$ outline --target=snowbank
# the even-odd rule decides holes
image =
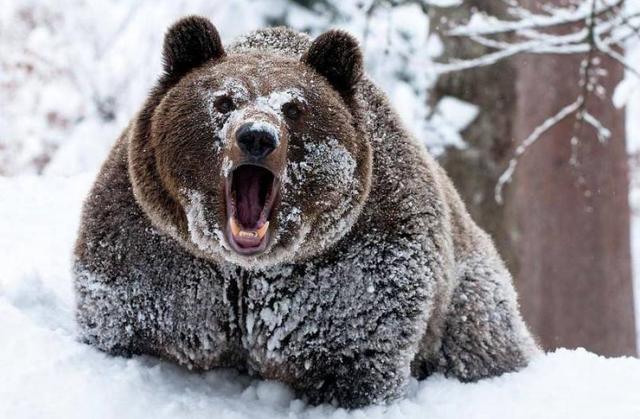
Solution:
[[[260,418],[348,418],[411,418],[416,417],[443,418],[640,418],[640,360],[635,358],[606,359],[582,350],[561,350],[538,358],[524,371],[473,384],[465,384],[438,375],[420,383],[413,382],[409,396],[389,406],[376,406],[351,412],[329,406],[311,407],[294,398],[289,389],[277,383],[255,380],[228,370],[197,374],[150,357],[127,359],[110,357],[76,341],[73,317],[73,299],[69,271],[71,249],[75,237],[81,202],[93,178],[93,173],[69,178],[35,177],[0,178],[0,337],[0,418],[167,418],[171,417]]]

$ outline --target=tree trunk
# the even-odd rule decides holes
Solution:
[[[570,116],[541,137],[521,158],[512,183],[506,187],[504,206],[498,206],[493,199],[494,187],[516,144],[528,136],[537,126],[577,98],[581,94],[579,66],[583,56],[558,56],[524,55],[491,67],[446,76],[438,84],[435,96],[452,95],[481,106],[481,115],[464,134],[469,146],[468,150],[447,150],[441,161],[453,179],[477,222],[491,233],[514,275],[524,317],[545,348],[566,347],[583,347],[604,355],[636,355],[629,231],[628,174],[623,111],[614,108],[609,98],[622,75],[622,66],[604,57],[599,57],[608,75],[601,80],[609,97],[605,99],[590,97],[586,109],[612,132],[606,144],[599,142],[593,129],[583,124],[574,132],[576,117]],[[469,41],[445,41],[448,56],[466,56],[477,47]],[[575,133],[578,138],[578,165],[571,165],[572,148],[569,140]],[[495,13],[501,1],[478,1],[485,8],[493,4]],[[465,1],[463,8],[475,6]]]
[[[491,235],[511,271],[517,270],[518,259],[514,253],[511,229],[506,226],[505,213],[506,206],[499,205],[494,198],[494,188],[511,154],[513,131],[513,110],[516,104],[516,74],[513,64],[509,61],[501,61],[489,67],[481,67],[444,75],[438,81],[430,97],[430,101],[434,104],[443,96],[452,96],[477,105],[480,111],[477,117],[462,134],[469,147],[463,149],[449,148],[439,158],[440,162],[446,169],[466,203],[471,216]],[[461,7],[431,10],[431,20],[437,31],[446,32],[446,28],[441,28],[438,22],[454,22],[463,21],[469,17],[472,9],[480,10],[495,16],[504,16],[505,2],[500,0],[474,0],[465,2]],[[453,38],[441,35],[445,47],[442,59],[473,58],[488,52],[487,48],[462,38]],[[508,189],[504,195],[510,194]]]
[[[570,164],[572,153],[570,139],[574,135],[575,117],[567,118],[547,133],[523,155],[512,186],[511,205],[516,225],[515,249],[520,258],[516,274],[519,292],[523,295],[522,309],[532,328],[547,347],[583,347],[605,355],[636,355],[630,249],[630,211],[628,201],[628,173],[623,112],[613,107],[610,101],[592,97],[587,103],[587,110],[612,131],[608,142],[601,143],[592,128],[582,124],[578,130],[577,165]],[[581,94],[578,77],[581,57],[547,56],[524,56],[515,61],[518,75],[517,93],[518,98],[514,122],[514,138],[523,139],[543,121]],[[609,76],[602,80],[610,96],[622,75],[622,67],[605,57],[599,57]]]

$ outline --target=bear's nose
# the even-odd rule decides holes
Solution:
[[[254,159],[262,159],[271,153],[278,146],[278,133],[275,127],[271,124],[260,122],[250,122],[240,126],[236,132],[236,140],[240,149],[250,157]]]

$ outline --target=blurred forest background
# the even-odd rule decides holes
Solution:
[[[524,316],[545,348],[581,346],[604,355],[636,355],[637,345],[632,268],[640,264],[640,0],[468,0],[189,0],[165,2],[150,0],[7,0],[0,9],[0,176],[69,176],[97,169],[114,141],[136,111],[160,73],[160,50],[165,29],[175,20],[190,13],[210,17],[227,43],[248,30],[282,24],[316,35],[331,27],[344,28],[360,38],[370,76],[385,90],[408,127],[441,162],[455,182],[475,220],[494,237],[515,278]]]

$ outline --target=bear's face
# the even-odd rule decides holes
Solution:
[[[371,148],[362,132],[352,91],[360,75],[361,57],[355,40],[341,32],[327,33],[316,40],[301,60],[256,52],[225,55],[214,28],[201,18],[188,18],[173,26],[165,42],[165,88],[152,109],[142,113],[130,149],[130,164],[136,198],[156,225],[202,256],[218,261],[224,260],[248,267],[263,267],[318,254],[342,237],[354,224],[367,197],[371,180]],[[182,63],[178,58],[187,56],[191,61],[203,45],[192,46],[195,38],[197,44],[211,42],[214,46],[204,50],[213,52],[209,59],[195,65]],[[191,52],[181,51],[185,44],[176,41],[175,36],[183,37],[191,33],[186,46]]]

